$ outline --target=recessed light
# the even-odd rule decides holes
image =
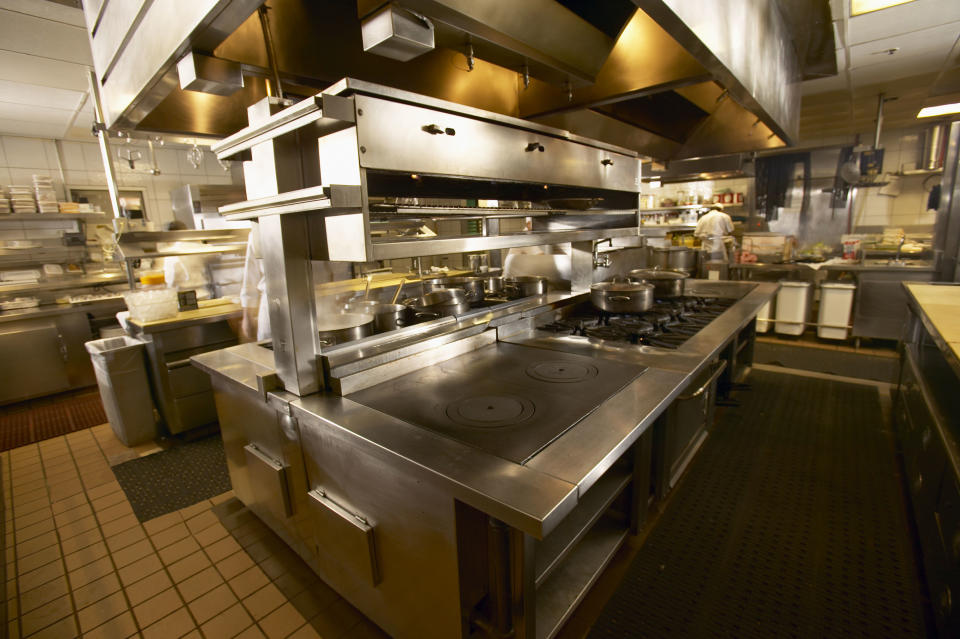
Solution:
[[[921,108],[916,117],[919,118],[935,117],[940,116],[960,113],[960,103],[953,103],[948,104]]]
[[[892,7],[914,1],[915,0],[851,0],[851,17]]]

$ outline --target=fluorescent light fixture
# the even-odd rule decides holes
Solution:
[[[934,117],[960,113],[960,103],[948,104],[922,108],[915,117],[920,118]]]
[[[914,1],[912,0],[851,0],[851,17],[888,8]]]

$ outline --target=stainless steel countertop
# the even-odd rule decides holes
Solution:
[[[688,281],[688,293],[741,299],[676,351],[634,346],[593,343],[584,338],[568,337],[545,338],[523,330],[511,334],[502,341],[647,365],[648,369],[523,465],[510,462],[434,432],[400,420],[346,398],[328,394],[316,394],[292,400],[290,407],[302,428],[337,428],[425,470],[464,502],[500,518],[508,524],[540,539],[554,529],[598,478],[635,442],[700,371],[704,370],[738,331],[745,327],[779,287],[776,283]],[[192,362],[207,371],[257,391],[259,378],[270,375],[270,350],[246,344],[193,357]],[[452,322],[442,322],[444,330],[455,331],[479,324],[505,323],[585,299],[589,294],[554,294],[503,309],[487,309]],[[356,349],[340,349],[337,360],[342,367],[356,361]]]
[[[99,300],[69,304],[49,304],[36,307],[4,311],[0,312],[0,324],[8,322],[86,312],[98,305],[111,305],[126,308],[122,298]]]
[[[924,272],[935,272],[935,268],[932,262],[925,260],[905,260],[902,264],[894,265],[890,264],[888,259],[869,259],[862,262],[847,264],[824,264],[820,268],[824,270],[835,271],[858,272],[877,272],[881,271],[890,272],[906,271],[915,272],[919,271]]]

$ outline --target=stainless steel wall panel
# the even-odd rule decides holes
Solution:
[[[531,131],[518,129],[430,109],[359,95],[355,98],[358,111],[364,113],[357,122],[360,163],[364,168],[452,176],[466,176],[499,180],[522,181],[629,191],[640,191],[640,164],[637,158]]]

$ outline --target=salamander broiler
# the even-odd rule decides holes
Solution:
[[[197,356],[192,362],[211,374],[231,479],[237,496],[305,560],[318,575],[393,637],[548,637],[554,635],[626,538],[642,529],[649,507],[668,492],[708,431],[714,399],[750,362],[755,314],[777,287],[771,284],[689,281],[685,298],[661,300],[642,316],[600,313],[590,305],[589,288],[600,271],[595,244],[641,245],[638,217],[640,162],[633,152],[536,124],[347,78],[314,97],[289,106],[270,98],[250,108],[250,126],[213,147],[220,159],[243,159],[249,201],[220,209],[227,218],[255,220],[259,223],[273,344],[247,344]],[[368,262],[487,251],[494,263],[501,249],[569,242],[570,288],[522,296],[522,291],[457,306],[451,313],[426,317],[401,328],[331,345],[317,334],[330,308],[313,283],[311,262]],[[407,235],[407,230],[437,219],[471,219],[473,234],[450,236]],[[505,233],[504,218],[533,218],[533,230]],[[496,207],[477,207],[477,200],[496,200]]]

